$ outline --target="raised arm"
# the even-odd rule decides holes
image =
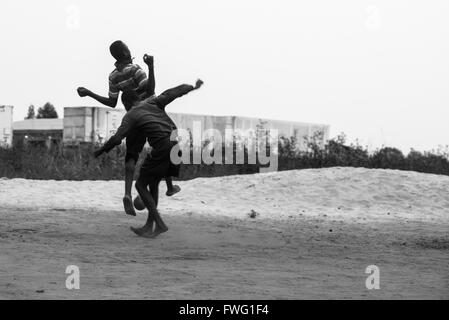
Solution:
[[[131,130],[133,126],[134,122],[130,116],[129,117],[129,113],[127,113],[123,118],[120,126],[114,136],[113,136],[99,149],[94,152],[94,156],[97,157],[101,155],[102,153],[106,152],[106,153],[113,149],[115,146],[120,145],[122,140],[127,137]]]
[[[156,104],[161,108],[165,108],[167,105],[176,99],[194,90],[198,89],[202,86],[204,82],[202,80],[198,79],[196,82],[195,86],[184,84],[178,86],[167,90],[165,91],[155,99]]]
[[[155,85],[154,66],[154,60],[153,56],[152,56],[145,54],[143,58],[143,59],[145,63],[148,67],[148,77],[146,87],[146,91],[149,97],[153,96],[155,93]]]

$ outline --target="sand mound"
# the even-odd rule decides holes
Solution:
[[[379,219],[404,218],[412,220],[448,220],[449,198],[449,177],[445,176],[404,171],[357,168],[335,168],[301,170],[212,178],[201,178],[178,183],[182,189],[181,193],[169,199],[162,193],[160,206],[161,212],[168,211],[172,214],[194,214],[217,215],[239,218],[245,218],[251,215],[259,218],[282,219],[303,215],[311,216],[330,215],[334,218],[352,218],[364,220]],[[4,207],[24,208],[100,210],[121,210],[124,185],[122,181],[50,181],[15,179],[0,181],[0,204]],[[161,190],[165,192],[165,184],[161,183]]]

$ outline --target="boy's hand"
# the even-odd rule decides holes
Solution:
[[[144,63],[148,65],[148,66],[152,66],[154,62],[154,57],[147,54],[146,53],[143,57],[143,59]]]
[[[205,83],[200,79],[198,79],[196,82],[194,89],[198,89]]]
[[[88,95],[89,95],[90,91],[87,89],[83,87],[79,87],[78,89],[77,87],[77,91],[80,97],[84,97]]]

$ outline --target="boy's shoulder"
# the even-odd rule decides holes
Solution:
[[[132,108],[126,112],[122,119],[122,122],[132,122],[139,117],[136,113],[135,107]]]
[[[141,71],[143,72],[142,68],[137,64],[131,63],[123,65],[116,65],[115,69],[111,72],[109,76],[109,80],[113,81],[115,79],[124,75],[129,75],[131,76]]]
[[[159,98],[155,95],[157,94],[153,94],[153,95],[142,100],[141,103],[143,104],[156,105],[157,103],[157,98]]]

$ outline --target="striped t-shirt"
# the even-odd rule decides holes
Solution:
[[[129,64],[120,65],[116,64],[116,69],[110,74],[109,79],[109,97],[114,98],[118,98],[119,92],[130,91],[135,91],[139,97],[142,100],[148,97],[148,95],[146,91],[147,77],[145,73],[140,66],[136,64],[128,63]]]

